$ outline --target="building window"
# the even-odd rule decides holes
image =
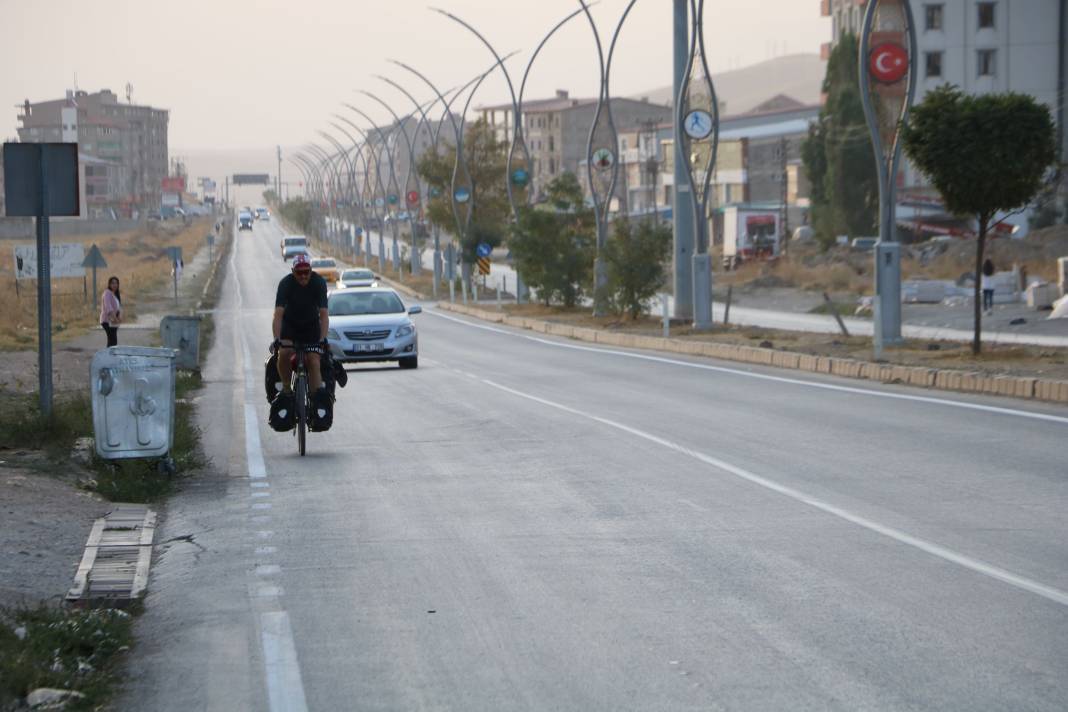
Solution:
[[[943,52],[927,52],[925,56],[925,78],[931,78],[942,77],[943,73],[942,64]]]
[[[556,171],[556,166],[554,158],[550,158],[549,163],[549,171],[550,175],[555,175]]]
[[[549,136],[548,147],[550,152],[551,152],[555,151],[554,144],[554,137],[555,136],[551,135]]]
[[[978,76],[996,76],[996,50],[990,49],[978,50],[977,57]]]
[[[978,29],[995,28],[995,12],[996,2],[978,2]]]
[[[941,31],[943,28],[943,4],[929,4],[925,6],[925,31]]]

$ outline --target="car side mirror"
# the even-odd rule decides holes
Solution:
[[[422,307],[419,305],[414,305],[408,308],[408,314],[413,315],[418,314],[422,312]]]

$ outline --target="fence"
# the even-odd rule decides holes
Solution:
[[[50,237],[72,237],[115,233],[128,231],[136,229],[142,222],[128,219],[118,220],[96,220],[51,218],[50,223]],[[0,218],[0,240],[31,240],[35,238],[35,228],[32,218]]]

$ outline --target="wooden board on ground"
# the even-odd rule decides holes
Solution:
[[[104,518],[96,520],[91,530],[83,557],[76,574],[74,584],[65,599],[74,605],[87,606],[100,605],[123,606],[143,596],[147,586],[156,518],[156,513],[143,505],[131,504],[116,504],[114,509]]]

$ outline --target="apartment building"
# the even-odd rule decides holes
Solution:
[[[1068,51],[1063,38],[1068,37],[1068,0],[910,0],[918,39],[916,102],[921,102],[926,93],[944,84],[952,84],[969,93],[1018,92],[1028,94],[1049,107],[1058,130],[1061,162],[1068,162],[1068,134],[1065,130],[1064,96],[1068,74]],[[825,57],[844,32],[861,33],[867,0],[821,0],[821,14],[832,18],[832,40],[822,48]],[[899,179],[903,201],[932,193],[924,178],[906,164]],[[1026,225],[1026,215],[1010,219],[1021,225]]]
[[[23,142],[78,142],[84,180],[86,217],[130,217],[136,212],[141,214],[160,207],[161,181],[168,176],[168,110],[121,102],[112,91],[105,89],[98,92],[68,91],[65,98],[34,103],[25,100],[19,118],[18,139]]]
[[[566,90],[558,90],[553,98],[523,102],[524,136],[531,159],[531,183],[536,201],[541,198],[548,183],[567,170],[574,173],[585,183],[582,166],[585,160],[590,128],[593,122],[598,102],[596,98],[573,99]],[[626,98],[612,98],[611,103],[613,122],[620,135],[649,122],[657,124],[671,121],[671,107],[646,101]],[[479,107],[478,112],[490,125],[495,127],[500,140],[510,143],[512,136],[512,104]],[[617,186],[617,200],[626,201],[621,184]]]

